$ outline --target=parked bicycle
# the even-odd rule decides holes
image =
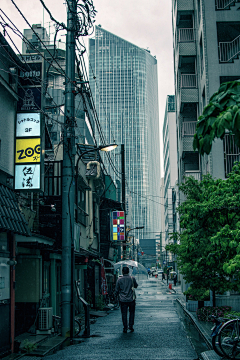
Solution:
[[[211,330],[212,330],[211,336],[212,338],[212,345],[213,349],[219,356],[223,357],[224,355],[224,354],[221,349],[219,343],[219,333],[221,329],[224,324],[228,319],[218,317],[214,315],[210,315],[212,316],[209,316],[209,319],[213,320],[214,324],[214,325]]]
[[[61,333],[61,317],[56,315],[53,315],[53,325],[55,333]],[[78,336],[81,331],[81,318],[75,318],[74,321],[74,337]]]
[[[119,308],[119,301],[117,297],[116,298],[115,294],[113,290],[111,293],[106,296],[105,302],[106,306],[110,308],[117,309]]]
[[[240,359],[240,318],[236,318],[228,321],[222,326],[218,334],[218,340],[220,348],[224,356],[230,359]]]

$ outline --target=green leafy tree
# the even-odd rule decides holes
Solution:
[[[186,199],[178,208],[180,219],[181,232],[173,234],[175,242],[167,246],[167,250],[177,254],[178,267],[187,283],[191,283],[191,288],[186,292],[202,300],[201,296],[210,288],[215,293],[223,293],[228,290],[239,290],[240,270],[240,197],[239,189],[240,181],[240,165],[236,164],[226,180],[218,179],[215,180],[209,175],[204,176],[202,181],[198,181],[191,177],[186,179],[185,183],[181,184],[180,189],[184,194]],[[215,294],[214,296],[214,306],[215,304]]]
[[[210,99],[209,103],[204,109],[202,114],[199,118],[196,128],[196,132],[194,136],[193,146],[194,150],[198,150],[200,154],[209,154],[211,150],[212,144],[215,138],[223,139],[226,130],[233,135],[236,145],[240,147],[240,80],[231,82],[223,83],[215,94],[214,93]]]

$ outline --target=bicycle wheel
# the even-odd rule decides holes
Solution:
[[[220,348],[219,344],[218,335],[216,335],[212,337],[212,346],[214,351],[221,357],[225,356],[224,355]]]
[[[230,359],[240,359],[240,339],[239,335],[240,329],[240,323],[236,320],[231,320],[226,323],[221,329],[218,336],[218,340],[221,350],[226,357]]]
[[[74,336],[80,335],[79,334],[81,330],[81,322],[79,320],[75,319],[74,324],[75,328],[75,332]]]

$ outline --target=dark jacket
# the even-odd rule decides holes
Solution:
[[[133,284],[135,289],[136,287],[137,289],[138,285],[135,278],[130,276],[128,275],[130,274],[125,274],[127,275],[124,275],[117,280],[115,291],[117,297],[119,294],[119,301],[124,302],[132,302],[133,300],[133,295],[132,286]]]

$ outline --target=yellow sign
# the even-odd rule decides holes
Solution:
[[[16,163],[38,163],[40,162],[41,152],[41,139],[39,138],[35,138],[31,139],[28,138],[24,139],[16,139]]]

